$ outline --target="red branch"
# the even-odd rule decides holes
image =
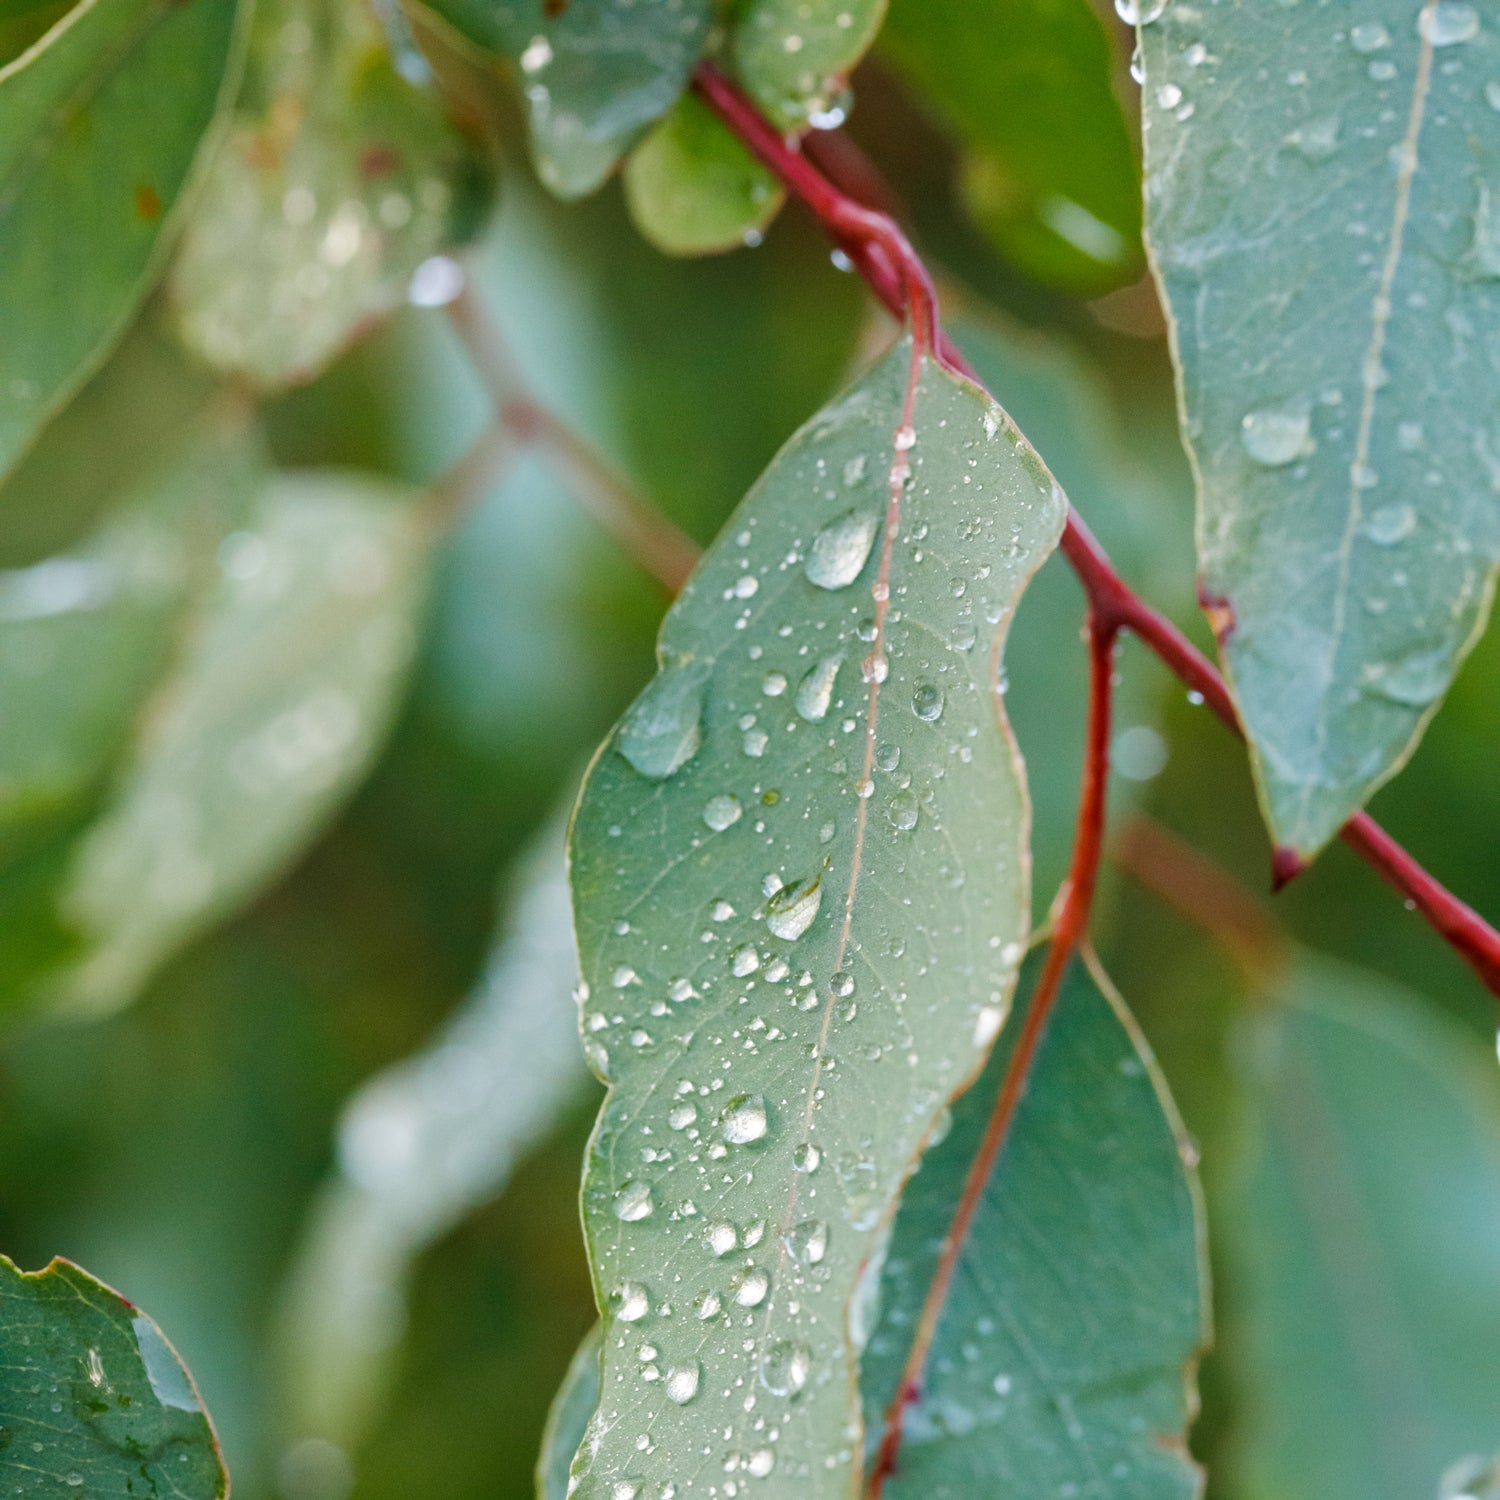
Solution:
[[[931,279],[893,219],[855,201],[820,172],[801,151],[798,141],[784,139],[740,90],[718,70],[705,63],[694,78],[699,93],[763,163],[815,214],[879,299],[897,318],[918,308],[933,321],[913,324],[914,337],[921,344],[930,339],[937,358],[948,368],[978,382],[973,371],[937,323]],[[1171,622],[1151,608],[1126,585],[1077,512],[1071,508],[1061,546],[1085,590],[1096,619],[1133,632],[1240,737],[1244,733],[1227,686],[1213,665]],[[1434,878],[1366,813],[1359,813],[1346,824],[1340,836],[1413,906],[1476,973],[1492,993],[1500,998],[1500,933]],[[1277,850],[1273,866],[1279,884],[1297,873],[1301,865],[1290,851]]]
[[[887,1477],[895,1471],[905,1410],[919,1399],[922,1377],[961,1252],[996,1161],[1006,1139],[1067,967],[1085,934],[1096,884],[1103,842],[1115,646],[1121,624],[1108,613],[1090,607],[1087,633],[1090,662],[1090,689],[1086,749],[1074,843],[1068,876],[1055,903],[1050,945],[980,1145],[972,1161],[920,1314],[899,1385],[885,1414],[884,1428],[869,1482],[869,1495],[876,1500]]]

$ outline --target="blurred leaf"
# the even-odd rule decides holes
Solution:
[[[1221,1198],[1222,1230],[1237,1297],[1223,1347],[1241,1390],[1242,1411],[1226,1464],[1226,1492],[1251,1500],[1314,1494],[1325,1500],[1402,1500],[1438,1494],[1440,1477],[1454,1462],[1494,1451],[1500,1434],[1494,1399],[1500,1380],[1500,1104],[1493,1055],[1385,981],[1304,956],[1279,1001],[1247,1018],[1237,1055],[1248,1109],[1243,1155]]]
[[[969,384],[923,362],[908,456],[902,411],[912,352],[902,341],[863,381],[801,429],[757,484],[669,613],[659,649],[661,668],[593,766],[575,821],[571,861],[591,1063],[614,1085],[594,1131],[583,1200],[604,1324],[603,1401],[574,1469],[584,1498],[647,1474],[697,1494],[696,1475],[722,1473],[720,1454],[762,1449],[767,1421],[781,1431],[766,1496],[844,1493],[851,1462],[824,1465],[858,1417],[843,1325],[861,1266],[942,1103],[971,1074],[1000,1025],[1027,930],[1024,785],[993,687],[1003,622],[1062,525],[1062,494],[1003,414]],[[887,589],[892,603],[882,638],[871,621]],[[649,1462],[633,1445],[644,1424],[654,1435]],[[657,1351],[645,1366],[635,1355],[638,1335]],[[889,500],[909,462],[913,487]]]
[[[1139,177],[1132,141],[1112,86],[1110,44],[1089,0],[953,0],[938,6],[919,0],[894,0],[880,39],[883,53],[968,150],[961,189],[972,216],[1001,252],[1023,272],[1073,291],[1094,296],[1134,280],[1141,272]]]
[[[564,864],[565,824],[555,818],[520,864],[514,910],[505,919],[476,992],[422,1050],[367,1080],[344,1108],[339,1127],[339,1171],[315,1205],[289,1281],[278,1370],[293,1436],[316,1436],[349,1451],[363,1435],[386,1393],[391,1360],[405,1325],[407,1283],[417,1256],[476,1207],[501,1195],[516,1160],[539,1141],[578,1100],[584,1078],[572,992],[578,969]]]
[[[218,1500],[229,1492],[212,1427],[187,1371],[154,1322],[119,1295],[67,1261],[56,1259],[41,1272],[24,1273],[0,1254],[0,1409],[6,1420],[0,1436],[0,1484],[28,1494],[113,1496],[166,1493],[184,1500]]]
[[[631,155],[624,172],[625,191],[634,223],[651,243],[669,254],[688,255],[735,248],[764,228],[780,207],[785,194],[774,178],[695,94],[685,94]]]
[[[845,113],[848,73],[868,49],[881,25],[887,0],[747,0],[737,12],[733,44],[736,71],[747,90],[774,121],[787,128],[834,123]]]
[[[602,1331],[597,1323],[585,1337],[575,1354],[549,1413],[537,1469],[537,1500],[567,1500],[571,1461],[583,1440],[588,1423],[599,1402]]]
[[[881,1492],[892,1499],[955,1500],[981,1494],[1110,1496],[1110,1500],[1192,1500],[1201,1478],[1186,1452],[1186,1427],[1195,1411],[1193,1371],[1206,1338],[1207,1284],[1203,1232],[1185,1138],[1149,1050],[1121,1000],[1076,961],[1044,1033],[1021,1099],[963,1245],[922,1378],[920,1396],[905,1411],[898,1465]],[[903,1197],[873,1303],[879,1318],[861,1364],[867,1440],[872,1453],[901,1380],[913,1332],[1011,1056],[1021,1017],[1013,1017],[980,1080],[955,1106],[952,1131],[928,1152]],[[1032,960],[1021,982],[1028,992],[1041,965]]]
[[[507,56],[518,65],[529,113],[532,148],[538,174],[551,191],[566,199],[591,193],[605,180],[622,154],[649,124],[666,113],[681,93],[706,40],[715,5],[709,0],[564,0],[426,0],[432,10],[472,42]]]
[[[101,359],[148,287],[160,242],[226,87],[238,6],[231,0],[82,0],[33,47],[0,70],[0,322],[0,473],[11,467],[38,429]]]
[[[1276,841],[1310,857],[1406,759],[1485,620],[1500,541],[1500,433],[1492,398],[1500,339],[1500,115],[1486,102],[1485,87],[1500,71],[1500,33],[1492,14],[1449,0],[1413,7],[1381,0],[1343,18],[1316,8],[1288,14],[1268,31],[1261,7],[1234,1],[1203,11],[1171,7],[1141,34],[1146,68],[1147,207],[1158,274],[1175,314],[1185,425],[1200,480],[1200,557],[1204,588],[1249,737],[1266,817]],[[1240,107],[1252,76],[1256,108]]]
[[[0,17],[0,66],[10,63],[38,40],[71,9],[76,0],[10,0]]]
[[[211,366],[271,386],[310,377],[366,325],[403,302],[411,274],[422,261],[449,243],[472,215],[471,197],[482,171],[475,153],[443,118],[434,95],[398,75],[373,16],[359,0],[258,0],[246,76],[229,135],[218,150],[188,226],[171,281],[183,337]]]

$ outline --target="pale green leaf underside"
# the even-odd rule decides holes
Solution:
[[[1273,10],[1242,0],[1206,6],[1173,2],[1143,33],[1148,233],[1175,324],[1186,429],[1200,478],[1199,550],[1205,592],[1219,608],[1224,657],[1245,722],[1267,817],[1277,841],[1310,855],[1402,764],[1483,622],[1500,541],[1500,425],[1493,396],[1500,373],[1500,115],[1490,98],[1500,77],[1500,22],[1492,8],[1454,0],[1370,0],[1356,8],[1317,2]]]
[[[632,1483],[674,1484],[678,1497],[709,1495],[740,1467],[765,1497],[847,1495],[860,1465],[856,1353],[845,1326],[859,1272],[944,1101],[974,1073],[1004,1015],[1028,926],[1027,810],[1021,771],[994,689],[1001,635],[1025,582],[1058,539],[1063,496],[1011,424],[976,388],[924,362],[917,392],[912,470],[882,578],[886,504],[911,350],[905,342],[792,439],[731,520],[666,619],[659,672],[600,755],[583,792],[572,838],[572,873],[590,1058],[613,1085],[588,1152],[583,1208],[604,1320],[603,1397],[574,1470],[584,1500]],[[889,588],[885,681],[866,669],[880,589]]]
[[[589,1421],[598,1403],[601,1344],[601,1328],[596,1324],[583,1339],[571,1362],[549,1412],[537,1465],[537,1500],[567,1500],[571,1461],[583,1439]]]
[[[962,1250],[916,1403],[906,1409],[898,1469],[884,1484],[889,1500],[969,1500],[976,1496],[1073,1496],[1089,1500],[1191,1500],[1200,1478],[1186,1451],[1194,1362],[1205,1341],[1208,1288],[1197,1199],[1176,1118],[1151,1056],[1122,1003],[1076,964],[1048,1024],[1020,1104]],[[867,1430],[873,1442],[901,1377],[912,1335],[971,1163],[997,1095],[1018,1026],[1012,1021],[980,1081],[956,1104],[952,1132],[928,1153],[902,1200],[880,1281],[879,1320],[862,1362]],[[1033,960],[1021,982],[1024,994],[1039,965]]]
[[[117,1500],[146,1495],[183,1500],[218,1500],[229,1490],[213,1431],[187,1370],[154,1323],[116,1293],[67,1261],[55,1260],[42,1272],[24,1273],[0,1255],[0,1491],[43,1497],[83,1496]]]
[[[1226,1360],[1245,1401],[1225,1466],[1243,1500],[1307,1494],[1326,1500],[1396,1500],[1439,1495],[1443,1473],[1466,1458],[1485,1458],[1500,1448],[1500,1294],[1500,1119],[1493,1054],[1384,981],[1304,956],[1280,1004],[1248,1018],[1237,1050],[1246,1099],[1244,1154],[1221,1202],[1225,1248],[1235,1272],[1237,1320],[1224,1339]]]
[[[84,0],[30,51],[0,72],[0,369],[0,473],[10,466],[41,424],[91,368],[143,295],[163,227],[168,222],[219,100],[229,62],[237,7],[233,0]]]
[[[367,322],[401,303],[415,267],[447,242],[462,179],[474,170],[465,145],[443,118],[434,97],[397,74],[372,13],[352,0],[260,0],[256,10],[246,82],[227,138],[216,154],[186,231],[171,281],[184,340],[213,367],[271,385],[311,376]]]

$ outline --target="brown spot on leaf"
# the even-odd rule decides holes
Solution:
[[[1236,628],[1236,617],[1233,605],[1227,596],[1216,594],[1208,590],[1200,579],[1198,586],[1198,599],[1213,632],[1220,645],[1226,644]]]
[[[545,16],[551,19],[559,18],[566,10],[570,0],[544,0],[543,7],[543,12]]]
[[[134,206],[137,216],[144,221],[153,222],[160,218],[162,211],[162,202],[159,194],[153,186],[147,183],[138,183],[134,189]]]

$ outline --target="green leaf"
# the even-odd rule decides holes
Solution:
[[[916,1401],[906,1408],[897,1468],[882,1490],[891,1499],[955,1500],[976,1495],[1106,1495],[1112,1500],[1192,1500],[1201,1479],[1186,1450],[1186,1428],[1196,1409],[1192,1372],[1206,1338],[1208,1288],[1201,1219],[1186,1141],[1146,1043],[1119,997],[1076,962],[1051,1015],[1019,1104],[961,1250]],[[885,1412],[900,1385],[912,1334],[1013,1049],[1020,1016],[1012,1020],[980,1080],[956,1105],[950,1134],[929,1150],[903,1197],[878,1285],[879,1319],[861,1365],[867,1437],[878,1442]],[[1034,959],[1021,981],[1029,989],[1040,965]]]
[[[584,1213],[604,1325],[603,1400],[574,1468],[581,1500],[649,1476],[688,1498],[723,1483],[726,1462],[769,1474],[757,1490],[765,1497],[845,1495],[859,1459],[845,1444],[860,1425],[845,1320],[863,1264],[943,1103],[972,1076],[1001,1024],[1028,928],[1027,813],[1021,771],[994,686],[1004,622],[1062,526],[1064,497],[1008,420],[977,388],[923,361],[911,430],[902,425],[911,346],[905,342],[791,440],[737,511],[668,616],[659,644],[660,669],[594,763],[574,822],[571,867],[583,979],[586,1050],[611,1087],[585,1167]],[[900,513],[886,515],[894,471]],[[888,590],[884,640],[874,622]]]
[[[1312,7],[1286,11],[1268,28],[1263,7],[1236,0],[1206,8],[1173,4],[1143,31],[1148,224],[1158,274],[1174,315],[1185,427],[1200,482],[1199,548],[1203,588],[1251,745],[1257,782],[1273,837],[1307,858],[1405,761],[1484,622],[1500,544],[1500,431],[1492,403],[1500,320],[1500,117],[1485,92],[1500,72],[1500,27],[1493,13],[1456,0],[1428,0],[1421,8],[1380,0],[1349,13]]]
[[[960,185],[971,216],[1002,253],[1024,272],[1091,296],[1134,280],[1142,270],[1138,173],[1132,140],[1113,89],[1111,45],[1089,0],[952,0],[937,6],[922,0],[893,0],[881,38],[881,51],[967,149]]]
[[[38,429],[103,356],[148,288],[158,252],[222,94],[230,67],[237,7],[233,0],[83,0],[23,55],[0,70],[0,327],[0,474],[10,467]]]
[[[575,1354],[553,1403],[544,1433],[537,1469],[537,1500],[568,1500],[571,1459],[582,1442],[589,1422],[598,1404],[600,1394],[601,1328],[596,1324],[585,1337]]]
[[[1500,1381],[1500,1116],[1493,1054],[1388,982],[1304,955],[1279,1001],[1246,1020],[1236,1053],[1245,1095],[1244,1152],[1218,1204],[1234,1294],[1223,1350],[1244,1400],[1225,1468],[1235,1494],[1249,1500],[1304,1493],[1328,1500],[1402,1500],[1439,1493],[1440,1476],[1460,1459],[1493,1453],[1498,1438],[1494,1397]]]
[[[81,842],[61,908],[90,945],[86,959],[59,983],[57,998],[73,1006],[107,1009],[128,999],[165,955],[246,899],[290,859],[359,776],[385,730],[410,658],[424,586],[427,551],[424,519],[401,492],[363,476],[330,473],[278,476],[267,483],[244,529],[226,538],[221,550],[222,574],[182,662],[161,688],[106,808]]]
[[[618,160],[648,125],[666,113],[682,92],[704,46],[714,10],[713,0],[569,0],[560,6],[553,0],[426,0],[432,10],[470,40],[515,61],[528,107],[533,155],[540,179],[559,197],[574,198],[593,192],[607,177]]]
[[[788,128],[837,123],[845,113],[847,74],[866,52],[880,27],[887,0],[749,0],[737,14],[733,43],[736,71],[748,91],[774,120]]]
[[[778,210],[785,195],[776,180],[696,95],[686,94],[631,154],[623,175],[631,216],[646,239],[671,255],[691,255],[733,248],[758,235]]]
[[[114,1500],[146,1493],[188,1500],[218,1500],[228,1494],[228,1482],[211,1424],[188,1372],[155,1323],[118,1294],[66,1260],[54,1259],[44,1271],[25,1274],[0,1254],[0,1413],[0,1484],[7,1490],[49,1496],[79,1495]]]
[[[225,373],[243,373],[264,386],[310,378],[370,321],[400,305],[416,266],[455,237],[470,214],[469,194],[481,171],[474,152],[442,116],[433,94],[398,75],[373,15],[357,0],[259,0],[245,81],[229,135],[216,155],[186,231],[171,282],[183,337],[211,366]]]

